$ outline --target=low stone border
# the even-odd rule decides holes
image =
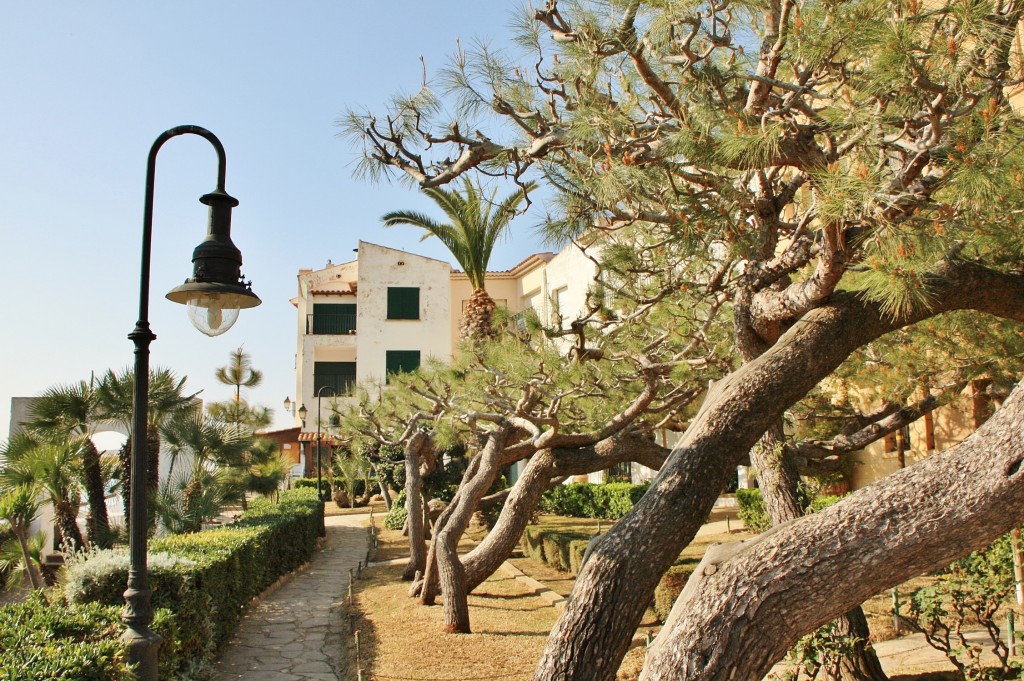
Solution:
[[[527,575],[513,565],[506,561],[500,567],[508,573],[519,582],[533,590],[534,594],[541,598],[553,607],[564,606],[567,601],[565,597],[552,590],[541,582]]]

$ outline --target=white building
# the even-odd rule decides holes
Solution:
[[[319,391],[322,423],[331,419],[331,395],[350,395],[355,384],[384,381],[389,372],[415,369],[429,357],[450,359],[458,343],[462,315],[472,291],[468,278],[449,263],[360,241],[356,260],[315,270],[299,270],[298,296],[291,301],[297,309],[296,402],[308,409],[300,440],[315,440]],[[552,324],[559,313],[566,324],[583,309],[596,274],[596,266],[573,245],[558,253],[533,254],[508,271],[487,272],[486,289],[497,304],[515,314],[531,309],[544,321]]]

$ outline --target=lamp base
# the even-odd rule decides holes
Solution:
[[[135,666],[138,681],[158,681],[158,653],[159,647],[163,640],[161,636],[150,631],[140,631],[129,626],[122,635],[121,640],[126,644],[128,653],[128,662]]]

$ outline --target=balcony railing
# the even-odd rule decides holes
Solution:
[[[306,334],[347,335],[356,333],[356,314],[330,314],[321,313],[307,315]]]
[[[316,375],[314,378],[314,394],[322,388],[326,386],[334,390],[334,395],[327,391],[323,393],[323,397],[347,397],[353,395],[356,387],[356,377],[353,375]]]

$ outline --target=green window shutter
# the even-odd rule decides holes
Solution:
[[[386,373],[389,382],[390,375],[398,373],[414,371],[419,368],[421,355],[420,351],[410,351],[396,350],[394,351],[386,351]]]
[[[420,289],[416,287],[388,287],[387,297],[387,319],[392,320],[400,319],[413,320],[420,320],[420,302],[419,297]]]
[[[356,330],[356,304],[313,304],[312,329],[312,334],[347,334]]]
[[[354,391],[356,380],[356,362],[314,362],[314,396],[322,388],[326,387],[334,390],[337,395],[342,396],[350,395]],[[332,396],[331,390],[324,390],[323,397]]]

